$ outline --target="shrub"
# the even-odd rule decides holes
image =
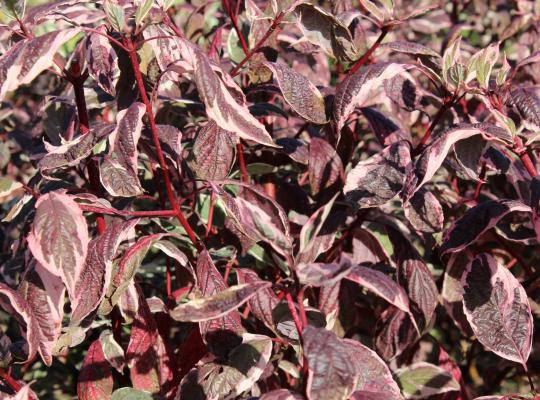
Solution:
[[[291,1],[107,0],[100,2],[62,0],[31,6],[20,0],[1,0],[5,24],[0,27],[0,120],[0,202],[2,209],[0,372],[2,398],[159,399],[382,399],[522,399],[535,397],[540,363],[532,328],[538,323],[540,286],[539,253],[540,181],[537,176],[538,133],[540,128],[538,2],[398,0]]]

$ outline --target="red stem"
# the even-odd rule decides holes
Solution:
[[[22,387],[22,385],[17,381],[7,372],[3,369],[0,369],[0,378],[6,381],[7,384],[16,392],[18,392]]]
[[[475,191],[473,198],[476,202],[477,201],[481,192],[481,189],[484,183],[484,180],[486,172],[486,163],[485,160],[482,164],[478,182]]]
[[[234,77],[238,74],[240,70],[247,61],[249,61],[254,54],[259,51],[266,41],[276,29],[279,25],[285,16],[285,12],[280,12],[276,17],[267,31],[264,35],[254,47],[254,48],[249,51],[244,58],[231,72],[230,76]]]
[[[290,292],[286,292],[285,296],[289,310],[290,311],[293,318],[294,323],[299,335],[301,335],[303,331],[303,326],[297,311],[293,300],[292,295]]]
[[[527,149],[523,146],[523,142],[519,136],[515,135],[514,138],[514,152],[518,155],[524,166],[530,175],[532,177],[536,177],[538,173],[528,153],[527,154]]]
[[[84,91],[84,83],[88,75],[87,70],[82,74],[79,62],[76,58],[72,63],[70,72],[68,78],[72,84],[74,89],[77,110],[81,135],[87,134],[90,132],[89,123],[89,116]],[[88,175],[91,186],[95,194],[102,195],[102,190],[99,178],[99,171],[95,161],[89,159],[88,168]],[[105,231],[106,225],[103,215],[98,215],[96,218],[98,233],[101,234]]]
[[[447,111],[453,106],[457,96],[457,89],[452,97],[444,100],[443,104],[435,116],[430,125],[424,134],[419,143],[413,151],[413,157],[419,155],[424,149],[435,128],[438,124],[442,118],[446,111]]]
[[[300,317],[304,328],[308,325],[307,317],[304,306],[303,302],[304,298],[304,288],[302,287],[299,291],[297,297],[298,302],[300,311]]]
[[[156,153],[162,172],[168,199],[180,223],[186,231],[192,243],[199,249],[200,245],[193,230],[184,216],[179,206],[173,190],[169,171],[161,148],[151,104],[148,98],[141,73],[136,51],[131,38],[125,36],[124,41],[125,48],[127,48],[141,98],[146,108],[146,112],[150,125],[154,145],[156,149]]]
[[[246,166],[244,156],[243,146],[240,141],[237,144],[237,150],[239,158],[239,164],[241,173],[241,177],[242,181],[248,183],[249,181],[249,177]]]
[[[357,60],[349,70],[348,75],[352,75],[361,67],[366,63],[372,54],[378,47],[389,31],[389,27],[383,27],[379,36],[375,42],[361,58]]]
[[[241,44],[243,50],[246,55],[249,53],[249,49],[247,44],[243,36],[240,28],[238,24],[237,16],[233,11],[230,4],[229,0],[223,0],[223,6],[230,18],[233,26],[236,32]]]
[[[173,210],[159,210],[137,211],[119,210],[111,208],[105,208],[79,204],[80,209],[87,212],[93,212],[98,214],[113,215],[129,216],[136,217],[173,217],[177,215],[177,211]]]

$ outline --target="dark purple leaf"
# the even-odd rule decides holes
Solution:
[[[307,385],[308,398],[315,400],[319,399],[344,400],[349,398],[353,391],[359,390],[383,392],[388,400],[401,399],[401,395],[396,383],[392,380],[392,374],[384,362],[380,359],[376,353],[360,343],[351,339],[341,339],[332,332],[327,330],[307,326],[303,332],[304,350],[308,363],[309,375]]]
[[[274,325],[272,317],[272,311],[278,303],[279,301],[277,297],[270,287],[266,287],[257,292],[254,297],[250,298],[248,301],[251,313],[260,320],[265,323],[266,326],[272,329]],[[236,270],[239,284],[263,282],[254,271],[245,268],[241,268]]]
[[[322,139],[314,137],[311,140],[309,148],[309,161],[308,165],[309,179],[312,194],[315,195],[326,189],[334,187],[334,185],[339,185],[343,178],[343,166],[340,158],[335,149],[329,143]]]
[[[530,212],[531,208],[518,201],[512,200],[491,200],[480,204],[468,210],[462,218],[458,219],[446,234],[444,242],[440,249],[442,254],[458,251],[463,249],[475,241],[481,235],[489,229],[495,226],[503,217],[512,212]]]
[[[360,107],[366,105],[367,101],[373,96],[374,92],[377,88],[381,87],[384,80],[391,78],[405,70],[408,67],[404,64],[390,63],[377,63],[362,67],[352,75],[348,75],[337,87],[334,102],[333,116],[336,123],[338,132],[342,129],[355,107]]]
[[[408,142],[403,140],[394,143],[386,148],[381,152],[364,161],[359,162],[347,175],[345,185],[343,191],[349,200],[357,202],[362,207],[371,207],[384,204],[396,196],[402,189],[405,182],[406,175],[411,166],[410,146]]]
[[[405,216],[414,228],[418,231],[426,233],[434,233],[442,231],[444,222],[444,216],[442,207],[436,196],[431,192],[421,189],[415,193],[403,207]]]
[[[91,241],[88,247],[88,253],[83,268],[75,286],[75,297],[72,301],[72,309],[71,322],[76,325],[96,309],[104,297],[111,279],[113,260],[119,245],[127,236],[129,232],[139,221],[136,218],[125,222],[116,222],[108,225],[105,232]]]
[[[192,155],[193,157],[190,163],[192,169],[198,178],[212,180],[218,180],[225,179],[228,175],[234,162],[235,156],[235,149],[236,135],[219,127],[214,121],[209,121],[197,134],[193,146]]]
[[[496,259],[487,253],[479,254],[465,269],[461,281],[463,288],[463,309],[473,331],[480,342],[487,348],[503,358],[520,363],[525,366],[531,350],[533,329],[533,320],[527,294],[521,285],[508,269],[498,263]]]
[[[267,63],[263,64],[271,70],[276,81],[287,103],[303,118],[316,124],[325,124],[327,121],[325,110],[325,104],[323,96],[315,86],[303,75],[295,71],[284,64],[280,63]]]

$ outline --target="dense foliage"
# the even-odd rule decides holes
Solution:
[[[537,331],[540,313],[540,179],[537,175],[540,125],[540,2],[531,0],[329,0],[308,2],[295,0],[59,0],[26,4],[24,0],[1,0],[0,51],[0,247],[0,399],[249,399],[274,400],[539,399],[540,348]]]

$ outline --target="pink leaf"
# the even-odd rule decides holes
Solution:
[[[36,204],[37,209],[31,231],[28,237],[28,244],[31,251],[40,264],[52,274],[60,277],[66,286],[71,301],[75,300],[77,296],[76,285],[82,273],[88,249],[89,240],[87,223],[80,208],[71,197],[60,191],[56,191],[40,196]]]
[[[106,400],[110,399],[113,389],[113,381],[111,368],[107,360],[105,359],[100,339],[96,339],[90,346],[84,360],[79,374],[77,386],[77,395],[80,400]]]

